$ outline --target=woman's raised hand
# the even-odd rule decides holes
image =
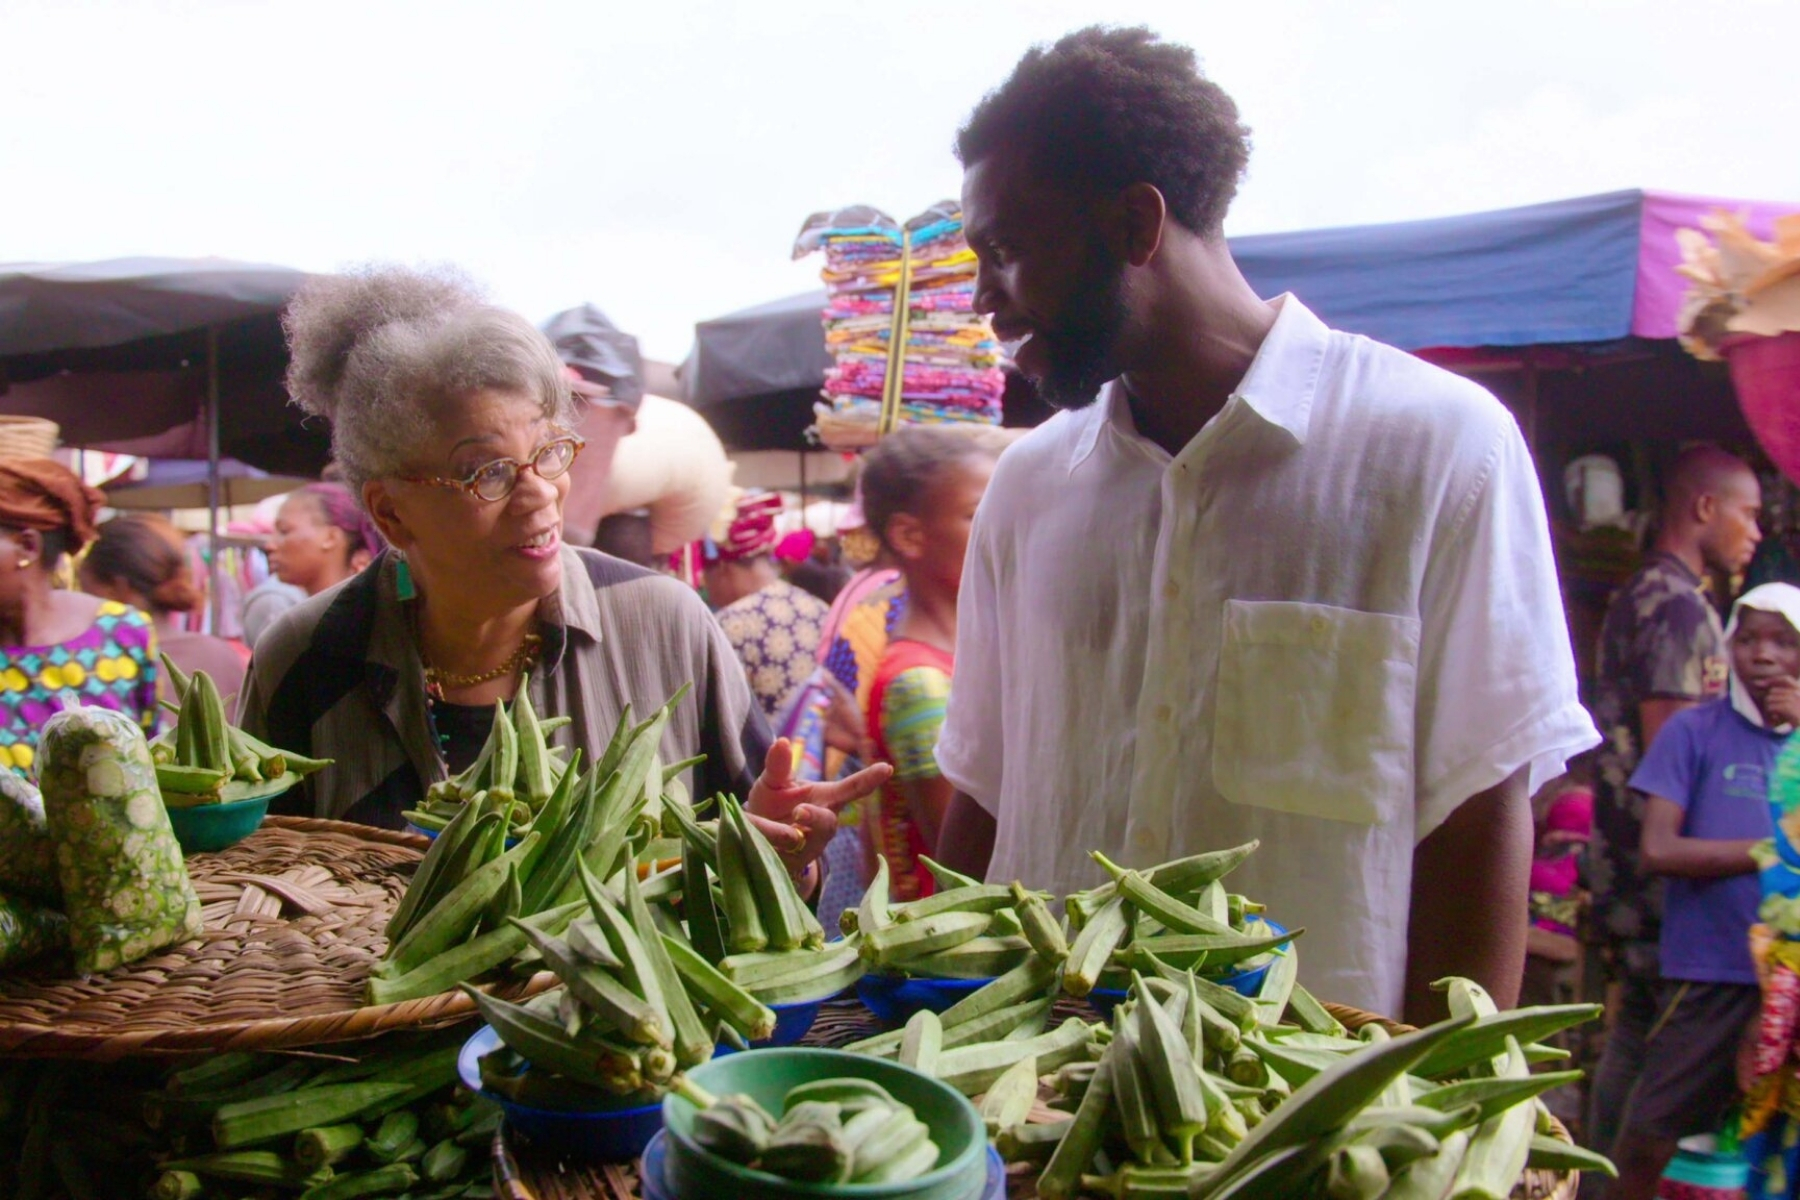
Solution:
[[[839,781],[813,782],[795,779],[794,744],[782,737],[770,747],[763,770],[750,793],[746,811],[797,877],[818,858],[837,831],[839,809],[877,790],[893,772],[889,764],[875,764]]]

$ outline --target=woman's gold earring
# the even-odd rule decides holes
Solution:
[[[32,560],[28,558],[23,558],[17,561],[17,569],[22,570],[28,569],[32,564]]]

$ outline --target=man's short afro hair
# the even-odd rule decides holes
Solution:
[[[1249,160],[1249,132],[1230,97],[1201,73],[1192,49],[1165,42],[1149,29],[1094,26],[1066,35],[1052,46],[1031,48],[1005,83],[982,100],[959,133],[955,153],[966,168],[1005,148],[1022,148],[1033,171],[1047,179],[1073,188],[1119,189],[1139,182],[1159,188],[1175,221],[1202,237],[1220,236],[1224,217]]]

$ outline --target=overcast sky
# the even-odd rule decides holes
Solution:
[[[1030,45],[1091,22],[1144,23],[1195,48],[1254,128],[1254,155],[1227,232],[1246,233],[1435,216],[1633,187],[1772,200],[1800,200],[1799,2],[1706,3],[1249,0],[990,0],[911,6],[848,3],[510,0],[506,3],[163,0],[0,0],[0,261],[213,254],[324,270],[368,259],[457,262],[534,321],[584,299],[597,303],[659,359],[685,356],[696,321],[816,286],[817,260],[791,262],[790,241],[808,212],[866,201],[902,219],[960,187],[950,142],[962,117]]]

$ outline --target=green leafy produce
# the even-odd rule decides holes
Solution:
[[[46,820],[56,847],[58,873],[66,904],[77,971],[84,975],[115,968],[201,934],[200,906],[162,802],[150,753],[140,728],[126,716],[103,708],[79,707],[55,715],[39,735]]]
[[[164,654],[162,662],[182,702],[170,707],[176,714],[174,726],[150,744],[162,799],[168,807],[193,807],[277,796],[331,763],[274,748],[228,723],[223,700],[212,678],[203,670],[187,675]]]
[[[925,1123],[908,1107],[868,1080],[849,1077],[814,1081],[793,1087],[784,1098],[782,1117],[774,1119],[747,1095],[716,1097],[682,1078],[673,1089],[698,1109],[693,1125],[695,1140],[708,1151],[745,1166],[806,1183],[865,1184],[905,1182],[936,1168],[940,1153]]]
[[[54,843],[50,836],[41,795],[35,786],[11,770],[0,770],[0,893],[55,906],[61,903],[61,886],[57,875]]]

